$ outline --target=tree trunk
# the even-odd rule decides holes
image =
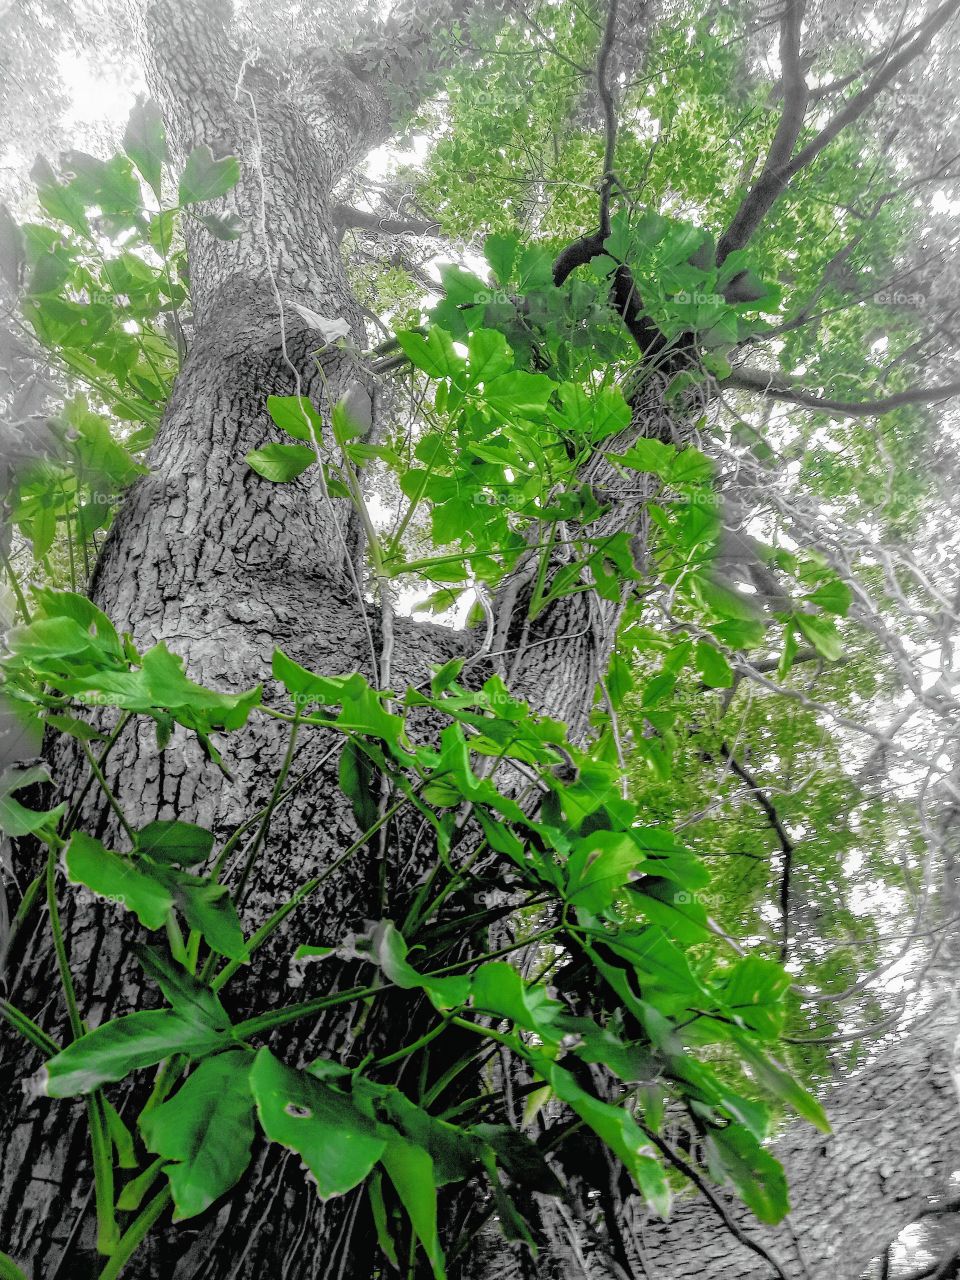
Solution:
[[[308,69],[294,86],[244,62],[232,46],[213,0],[144,0],[141,31],[148,77],[180,156],[201,144],[241,158],[242,179],[233,199],[246,231],[238,241],[225,243],[188,224],[194,325],[192,343],[150,457],[150,472],[132,490],[116,520],[91,584],[94,601],[142,648],[162,640],[183,659],[192,679],[234,693],[267,679],[275,646],[320,674],[359,671],[376,683],[381,639],[376,607],[359,591],[349,510],[311,478],[276,487],[251,472],[243,457],[276,434],[265,412],[266,396],[301,393],[328,407],[361,373],[349,351],[311,355],[322,339],[290,304],[348,321],[357,346],[365,345],[359,310],[347,282],[331,210],[334,185],[347,166],[380,141],[387,114],[378,89],[328,67],[326,83]],[[927,1041],[918,1035],[851,1087],[852,1101],[831,1108],[853,1117],[834,1139],[784,1139],[808,1275],[853,1276],[878,1246],[881,1215],[889,1238],[950,1167],[946,1152],[930,1149],[917,1166],[909,1155],[924,1133],[960,1135],[952,1094],[928,1069]],[[123,1276],[183,1280],[358,1280],[376,1274],[373,1235],[362,1194],[322,1204],[295,1159],[264,1147],[234,1195],[189,1225],[158,1227]],[[20,1080],[38,1064],[5,1034],[1,1117],[0,1242],[34,1280],[74,1280],[96,1273],[82,1105],[20,1098]],[[174,816],[200,823],[224,837],[266,801],[286,747],[286,728],[260,719],[224,744],[230,781],[181,733],[159,754],[151,730],[127,728],[110,760],[109,783],[134,824]],[[297,748],[292,775],[316,769],[314,779],[274,816],[245,911],[246,924],[258,923],[299,885],[329,865],[360,833],[337,784],[337,758],[325,759],[333,742],[315,734]],[[545,614],[535,635],[506,630],[502,647],[529,645],[512,668],[513,687],[537,709],[583,726],[596,672],[604,669],[615,629],[616,608],[594,604],[587,593]],[[153,1001],[128,962],[128,935],[111,909],[64,894],[69,949],[83,1015],[92,1024]],[[753,1253],[740,1253],[703,1204],[684,1206],[670,1227],[643,1227],[643,1247],[667,1276],[753,1277],[769,1274]],[[335,938],[381,914],[376,860],[364,851],[287,925],[284,944]],[[424,681],[432,664],[477,649],[479,637],[397,619],[391,686],[401,688]],[[14,999],[52,1033],[64,1023],[53,988],[47,922],[42,918],[22,945]],[[266,949],[230,989],[231,1010],[253,1012],[289,1001],[289,974],[278,950]],[[400,905],[419,872],[412,832],[390,828],[388,902]],[[290,1046],[293,1052],[320,1053],[325,1039],[351,1032],[342,1022],[319,1024]],[[113,815],[93,796],[85,806],[82,828],[111,841]],[[64,795],[76,794],[86,772],[65,750],[56,765]],[[769,1235],[800,1280],[788,1226]],[[538,1275],[561,1275],[563,1247],[542,1256]],[[317,995],[339,975],[316,967],[309,977]],[[446,1233],[462,1226],[461,1207],[450,1206]],[[897,1154],[872,1159],[880,1140]]]
[[[347,282],[329,204],[333,184],[364,138],[378,142],[375,97],[360,84],[333,109],[321,102],[310,120],[265,72],[242,68],[213,6],[161,1],[143,6],[143,42],[151,90],[164,109],[169,134],[180,157],[198,145],[241,157],[243,175],[234,200],[246,229],[240,240],[226,243],[188,225],[194,329],[190,348],[150,456],[150,470],[125,501],[95,571],[91,597],[141,648],[165,640],[195,681],[236,692],[268,679],[275,646],[319,673],[361,672],[376,684],[379,631],[375,608],[358,591],[348,507],[326,497],[316,478],[275,486],[251,472],[244,455],[278,435],[265,411],[266,396],[300,393],[328,407],[358,375],[349,352],[324,357],[322,377],[312,353],[322,341],[289,304],[348,320],[357,345],[366,345],[356,303]],[[0,1148],[4,1151],[0,1227],[3,1248],[39,1277],[80,1275],[74,1252],[64,1270],[56,1265],[80,1217],[82,1243],[91,1243],[82,1105],[21,1099],[20,1081],[38,1065],[4,1034],[6,1062]],[[371,1274],[367,1248],[353,1271],[343,1271],[322,1221],[322,1206],[294,1161],[261,1153],[241,1192],[213,1224],[170,1230],[168,1241],[146,1247],[124,1275],[169,1275],[198,1276]],[[179,729],[165,752],[158,754],[152,728],[127,729],[109,760],[108,781],[133,824],[175,815],[205,825],[223,838],[267,800],[286,746],[286,726],[262,719],[223,745],[230,782]],[[337,785],[338,750],[325,764],[335,737],[303,736],[290,776],[317,769],[314,780],[276,813],[244,915],[256,924],[358,837],[359,829]],[[129,936],[111,909],[66,895],[63,904],[80,1007],[89,1024],[152,1002],[129,962]],[[339,936],[377,912],[372,860],[364,854],[297,915],[293,928],[303,941]],[[13,998],[54,1032],[64,1019],[51,979],[49,931],[44,917],[11,963],[18,970]],[[399,688],[423,682],[431,667],[464,649],[463,636],[397,618],[393,677]],[[288,967],[266,948],[255,966],[256,980],[230,988],[237,1009],[289,1003]],[[109,843],[116,827],[100,796],[90,794],[81,826]],[[57,759],[57,780],[65,796],[76,795],[87,770],[66,747]],[[399,898],[416,869],[398,849],[387,889]]]

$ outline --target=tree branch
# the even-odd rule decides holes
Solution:
[[[899,55],[887,62],[867,86],[852,98],[832,119],[790,162],[788,178],[806,166],[848,125],[863,115],[879,95],[912,60],[927,48],[934,37],[960,9],[960,0],[948,0],[917,29],[917,35],[904,47]]]
[[[600,211],[600,230],[603,237],[610,235],[610,197],[615,176],[613,171],[618,127],[617,113],[607,75],[608,64],[615,38],[618,0],[608,0],[608,10],[605,28],[597,63],[596,78],[604,115],[605,133],[604,161],[601,188]]]
[[[395,235],[436,236],[440,234],[440,223],[434,220],[383,217],[375,213],[363,210],[344,204],[335,204],[332,209],[334,219],[338,225],[344,228],[358,228],[376,234]]]
[[[757,392],[773,399],[814,409],[854,417],[879,416],[908,405],[930,405],[939,403],[960,395],[960,380],[933,387],[918,387],[868,401],[847,401],[825,397],[779,374],[741,365],[725,381],[725,386]]]
[[[780,897],[781,921],[781,939],[780,956],[781,962],[786,961],[789,945],[789,901],[793,856],[795,847],[775,807],[756,779],[733,755],[727,743],[722,741],[719,751],[729,765],[732,772],[744,782],[767,819],[779,843],[783,857]]]
[[[803,125],[808,99],[808,91],[801,61],[800,37],[805,7],[804,0],[784,0],[784,9],[781,21],[779,50],[784,98],[784,105],[775,135],[760,175],[737,211],[731,224],[720,240],[716,259],[720,265],[731,252],[743,246],[783,189],[787,179],[783,177]]]
[[[864,114],[880,94],[911,61],[927,48],[934,37],[960,9],[960,0],[946,0],[916,31],[915,35],[896,56],[887,61],[864,89],[857,93],[797,154],[792,154],[803,122],[802,115],[797,119],[802,96],[796,78],[800,61],[792,35],[793,24],[799,29],[799,20],[792,12],[794,5],[788,4],[781,32],[781,60],[784,66],[785,105],[778,130],[762,173],[740,206],[718,247],[717,259],[720,264],[732,251],[744,247],[752,237],[763,218],[786,188],[794,175],[807,166],[848,126]],[[809,94],[804,81],[802,103],[805,112]],[[787,67],[792,67],[792,87],[787,77]],[[789,140],[789,151],[784,147]]]
[[[827,1276],[853,1280],[901,1230],[928,1210],[933,1199],[947,1194],[960,1138],[960,1114],[949,1068],[957,1025],[956,1017],[945,1015],[945,1021],[930,1020],[907,1030],[898,1043],[873,1059],[852,1078],[826,1091],[822,1099],[835,1132],[826,1138],[805,1122],[793,1122],[771,1147],[784,1166],[793,1204],[789,1218],[774,1228],[758,1223],[743,1206],[730,1206],[731,1215],[761,1246],[774,1251],[791,1280],[819,1280]],[[716,1228],[711,1209],[701,1201],[679,1201],[669,1222],[650,1220],[644,1224],[644,1247],[653,1274],[669,1275],[670,1280],[770,1280],[770,1267]]]

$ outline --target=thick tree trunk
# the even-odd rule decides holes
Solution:
[[[357,344],[364,345],[358,309],[346,280],[328,202],[333,184],[366,130],[373,146],[377,120],[360,85],[321,121],[307,119],[264,72],[242,71],[213,7],[161,2],[144,6],[144,41],[151,89],[164,106],[170,135],[181,156],[199,144],[241,156],[243,175],[235,200],[246,234],[230,244],[188,227],[195,333],[150,458],[150,471],[125,502],[94,575],[92,597],[141,648],[165,640],[195,681],[236,692],[268,678],[274,647],[321,674],[360,671],[375,683],[380,642],[376,608],[357,591],[348,508],[327,498],[316,478],[275,486],[253,474],[243,457],[277,434],[264,410],[267,395],[300,393],[328,406],[357,375],[351,356],[335,350],[319,375],[312,352],[323,341],[290,306],[292,302],[349,322]],[[1,1246],[39,1277],[80,1275],[75,1251],[62,1269],[57,1264],[79,1218],[81,1245],[89,1246],[91,1230],[81,1105],[22,1100],[19,1084],[38,1064],[5,1034]],[[125,1275],[224,1275],[369,1275],[369,1250],[346,1272],[322,1219],[322,1207],[295,1162],[262,1153],[240,1194],[215,1222],[172,1231],[168,1240],[147,1247]],[[223,745],[231,782],[180,731],[161,754],[150,726],[125,731],[109,761],[109,782],[133,824],[174,815],[204,824],[223,838],[267,800],[285,750],[286,728],[262,718]],[[274,816],[245,913],[247,923],[257,923],[358,837],[358,827],[338,788],[333,738],[304,735],[290,776],[317,769],[314,779]],[[65,895],[69,950],[83,1016],[92,1024],[150,1001],[125,955],[130,936],[110,910]],[[337,937],[377,912],[371,858],[361,855],[291,925],[302,940]],[[55,1032],[62,1023],[45,918],[17,957],[15,999]],[[463,649],[463,638],[440,628],[415,625],[398,618],[393,676],[399,688],[423,682],[431,667]],[[261,1009],[291,1001],[287,968],[266,947],[249,982],[231,986],[235,1008]],[[109,841],[116,831],[102,798],[92,794],[83,814],[83,827]],[[63,794],[76,794],[86,770],[66,749],[56,763]],[[387,890],[399,898],[416,868],[398,848]]]

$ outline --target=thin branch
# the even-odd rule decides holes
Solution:
[[[930,405],[939,403],[960,395],[960,380],[933,387],[916,387],[884,397],[865,401],[846,401],[822,396],[779,374],[740,365],[725,382],[726,386],[757,392],[773,399],[818,410],[834,412],[853,417],[869,417],[882,415],[908,405]]]
[[[784,0],[779,49],[784,97],[784,105],[775,135],[760,175],[740,206],[731,224],[718,244],[717,261],[721,264],[731,252],[741,247],[748,241],[756,227],[782,191],[788,179],[784,176],[804,122],[808,100],[808,89],[804,75],[800,52],[800,36],[805,7],[804,0]]]
[[[703,1177],[675,1151],[656,1133],[642,1124],[640,1126],[648,1138],[687,1179],[694,1184],[721,1219],[729,1232],[744,1246],[758,1255],[771,1266],[780,1280],[788,1280],[782,1265],[771,1253],[740,1228],[720,1199],[715,1194]]]
[[[899,55],[887,62],[867,86],[852,98],[828,123],[790,162],[788,178],[806,166],[846,127],[864,114],[879,95],[911,61],[928,47],[933,38],[960,9],[960,0],[948,0],[917,29],[917,35],[902,50]]]
[[[616,110],[607,75],[609,59],[614,44],[618,6],[618,0],[609,0],[606,24],[597,63],[596,75],[599,94],[603,108],[605,127],[605,143],[600,206],[600,232],[605,239],[610,233],[610,198],[615,175],[613,171],[618,125]]]
[[[766,817],[779,843],[783,856],[780,896],[781,927],[780,961],[786,960],[789,946],[789,903],[793,856],[795,847],[775,807],[756,779],[734,756],[726,742],[721,742],[720,753],[727,762],[732,772],[746,784],[757,804]]]

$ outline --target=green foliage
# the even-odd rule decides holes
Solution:
[[[849,619],[853,592],[822,556],[756,541],[757,558],[784,589],[771,608],[724,577],[722,485],[701,411],[705,396],[729,377],[731,352],[763,337],[814,296],[839,232],[809,178],[750,245],[717,267],[715,236],[740,200],[742,161],[771,140],[768,86],[735,86],[741,57],[727,15],[655,31],[652,55],[676,72],[626,89],[624,108],[658,123],[657,145],[638,127],[619,138],[613,218],[593,257],[556,285],[556,252],[596,224],[596,193],[581,177],[602,172],[602,139],[594,121],[575,115],[576,67],[595,56],[598,29],[581,7],[549,3],[552,48],[532,51],[523,22],[506,20],[491,57],[452,75],[449,129],[433,151],[422,192],[449,231],[482,238],[488,280],[458,264],[440,267],[440,301],[393,340],[424,403],[419,433],[369,444],[345,403],[322,407],[303,396],[268,396],[269,418],[293,443],[270,441],[245,457],[270,485],[314,480],[366,516],[360,472],[376,460],[403,499],[393,531],[379,536],[366,520],[370,569],[383,601],[393,580],[435,588],[430,602],[443,609],[473,591],[481,605],[524,572],[513,624],[525,632],[573,596],[614,607],[618,636],[582,736],[529,708],[500,676],[457,658],[416,688],[378,689],[359,674],[319,675],[278,649],[271,660],[272,689],[227,693],[197,685],[164,642],[142,652],[77,590],[122,492],[146,470],[142,460],[183,357],[189,305],[180,220],[188,216],[225,241],[240,231],[233,214],[196,207],[225,196],[239,179],[237,160],[198,147],[174,181],[156,108],[138,106],[124,134],[124,154],[105,161],[70,152],[60,178],[43,162],[34,170],[44,222],[1,227],[7,276],[26,277],[20,310],[39,342],[87,391],[66,401],[47,455],[14,477],[11,516],[47,585],[26,593],[0,662],[4,696],[30,726],[74,737],[120,824],[113,848],[78,827],[73,807],[30,808],[23,793],[50,780],[43,769],[14,770],[0,778],[0,830],[46,846],[51,886],[59,859],[68,882],[124,909],[152,939],[135,954],[164,1005],[84,1028],[77,1014],[63,1048],[15,1012],[11,1018],[47,1059],[35,1082],[50,1097],[90,1096],[102,1246],[117,1211],[135,1213],[162,1170],[178,1221],[201,1215],[236,1187],[260,1138],[297,1154],[325,1200],[365,1185],[381,1250],[391,1264],[419,1248],[436,1278],[446,1275],[439,1214],[448,1188],[480,1186],[507,1237],[533,1246],[529,1194],[564,1196],[568,1164],[586,1139],[613,1155],[652,1210],[666,1217],[675,1183],[664,1117],[682,1118],[699,1173],[733,1189],[762,1222],[779,1222],[790,1208],[783,1173],[765,1144],[788,1111],[827,1131],[827,1115],[809,1088],[823,1064],[786,1043],[805,1023],[793,976],[836,990],[877,947],[872,926],[848,906],[852,810],[881,851],[886,813],[870,808],[839,768],[841,746],[803,704],[741,694],[744,657],[763,658],[782,682],[796,681],[801,662],[864,659],[847,684],[827,670],[839,706],[878,665]],[[260,831],[283,793],[297,734],[332,740],[359,838],[265,918],[240,926],[245,888],[220,881],[235,842],[179,818],[130,825],[100,768],[127,721],[152,723],[159,755],[194,738],[210,761],[257,716],[290,724],[290,749]],[[376,849],[395,813],[418,823],[431,856],[411,901],[359,934],[303,941],[293,913],[344,863]],[[795,937],[789,973],[769,920],[781,847],[744,803],[816,751],[829,769],[778,802],[782,823],[811,832],[792,847],[794,880],[829,926]],[[260,949],[293,916],[283,941],[292,962],[339,969],[327,995],[231,1020],[220,994],[243,964],[255,991]],[[866,382],[873,368],[861,355],[876,308],[819,328],[787,330],[778,353],[787,373],[804,361],[824,383],[850,364]],[[524,1070],[531,1116],[546,1107],[570,1118],[550,1148],[488,1118],[499,1083],[485,1064],[493,1053]],[[345,1004],[366,1051],[292,1065],[279,1032]],[[854,431],[849,458],[803,460],[825,495],[847,494],[877,470],[877,443]],[[613,292],[628,267],[642,323],[655,326],[663,345],[642,368]],[[136,1119],[136,1141],[102,1090],[163,1062]],[[889,260],[906,215],[886,210],[863,238],[863,271]],[[836,204],[848,199],[859,138],[827,153]],[[531,240],[525,198],[502,193],[539,179],[556,189]],[[732,778],[729,715],[764,764]],[[510,941],[493,949],[489,933],[507,912],[480,906],[491,887],[510,900]],[[906,458],[919,438],[908,412],[889,431]],[[701,447],[668,440],[672,414],[695,426]],[[907,518],[922,482],[908,480],[890,518]],[[113,1197],[111,1153],[136,1175]],[[361,1039],[384,1005],[392,1037]],[[758,940],[755,953],[737,955],[728,935]],[[159,1211],[155,1197],[132,1223],[150,1226]],[[889,859],[878,853],[877,880],[892,883]],[[906,320],[890,326],[904,345],[914,336]],[[480,1095],[456,1091],[462,1073]]]
[[[568,740],[564,726],[532,714],[494,675],[475,691],[460,684],[461,659],[437,671],[429,693],[409,688],[396,710],[360,676],[319,677],[277,650],[272,669],[296,707],[299,731],[335,729],[345,736],[350,766],[340,771],[362,820],[375,827],[379,810],[361,792],[375,793],[378,774],[434,828],[440,859],[435,872],[454,889],[470,872],[454,869],[455,815],[465,803],[474,810],[492,857],[521,900],[539,904],[533,936],[579,959],[587,1011],[575,1012],[503,958],[476,958],[432,973],[428,940],[414,964],[401,929],[384,919],[349,949],[374,967],[380,978],[354,998],[402,992],[413,1011],[425,995],[438,1019],[423,1044],[457,1025],[508,1049],[622,1161],[643,1196],[662,1214],[669,1206],[668,1179],[649,1135],[659,1129],[665,1099],[685,1108],[704,1137],[708,1171],[732,1183],[761,1217],[776,1221],[787,1209],[780,1170],[760,1145],[772,1122],[770,1109],[752,1096],[756,1086],[826,1128],[821,1108],[768,1052],[783,1027],[787,977],[775,963],[752,957],[697,973],[680,948],[713,938],[696,895],[709,880],[702,863],[666,829],[642,824],[642,811],[619,795],[619,765]],[[117,853],[81,831],[72,831],[62,854],[69,879],[125,906],[152,932],[167,925],[171,955],[140,948],[140,962],[170,1004],[160,1010],[127,1014],[87,1032],[48,1059],[38,1084],[51,1097],[87,1094],[167,1058],[198,1064],[172,1096],[154,1095],[137,1122],[148,1151],[163,1159],[178,1219],[192,1217],[230,1191],[249,1161],[254,1109],[265,1136],[301,1155],[324,1198],[344,1194],[381,1167],[394,1192],[437,1277],[445,1273],[437,1229],[437,1189],[484,1171],[502,1198],[501,1176],[517,1177],[516,1153],[482,1127],[450,1123],[382,1078],[376,1057],[353,1073],[326,1059],[296,1070],[249,1039],[319,1011],[327,999],[265,1013],[232,1026],[207,976],[194,977],[198,945],[232,960],[214,988],[272,932],[276,916],[245,946],[228,891],[215,880],[176,869],[203,861],[213,850],[210,834],[191,824],[165,820],[130,833],[131,849]],[[203,740],[214,726],[235,734],[259,708],[259,692],[226,698],[189,683],[161,646],[142,656],[82,597],[47,592],[32,623],[16,630],[3,668],[13,690],[40,715],[66,691],[76,696],[97,692],[97,704],[148,716],[167,715]],[[486,756],[532,768],[548,797],[540,813],[529,814],[503,786],[474,766]],[[605,1065],[626,1091],[618,1102],[599,1096],[571,1069],[576,1062]],[[440,882],[432,877],[407,916],[407,927],[427,941]],[[425,707],[446,722],[437,747],[419,743],[406,729],[406,716]],[[729,1063],[741,1062],[755,1083],[730,1083],[699,1054],[705,1046],[722,1046]],[[185,949],[170,921],[179,913],[198,941]],[[527,1230],[515,1205],[503,1212],[521,1237]],[[644,1101],[635,1084],[656,1079],[658,1096]],[[54,849],[64,840],[48,823],[38,830]],[[337,948],[299,947],[298,954],[324,954],[329,965]],[[151,684],[156,651],[163,653],[160,684]],[[559,780],[561,765],[574,766],[574,781]],[[307,884],[294,901],[317,888],[323,877]]]
[[[155,105],[148,101],[134,108],[123,137],[124,152],[105,161],[76,150],[62,154],[59,175],[42,156],[31,171],[43,220],[17,226],[4,209],[3,243],[9,251],[2,272],[18,295],[20,330],[32,336],[75,392],[46,424],[42,453],[15,469],[5,498],[11,508],[11,524],[31,545],[34,561],[47,581],[76,588],[86,578],[125,489],[146,470],[143,461],[184,356],[189,318],[187,262],[181,231],[182,217],[198,218],[213,235],[232,240],[239,230],[226,216],[197,210],[229,191],[239,179],[238,162],[231,156],[214,161],[207,147],[197,148],[188,158],[175,205],[164,204],[164,188],[174,186],[162,123]]]

